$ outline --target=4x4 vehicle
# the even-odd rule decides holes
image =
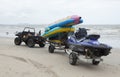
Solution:
[[[23,42],[29,47],[33,47],[36,45],[34,44],[39,44],[40,47],[44,47],[45,45],[45,39],[41,36],[40,35],[40,34],[35,35],[35,28],[25,27],[23,31],[21,32],[16,33],[15,35],[17,36],[14,40],[15,45],[21,45],[22,41]]]

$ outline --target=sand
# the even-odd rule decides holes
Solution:
[[[35,48],[30,48],[26,46],[25,45],[23,42],[21,46],[18,46],[14,45],[14,41],[13,43],[14,38],[0,38],[0,77],[120,77],[120,49],[113,48],[110,55],[103,57],[104,61],[102,62],[97,66],[92,65],[90,62],[86,61],[80,61],[74,66],[70,65],[69,62],[68,56],[64,51],[56,50],[55,53],[52,54],[48,52],[48,48],[47,46],[44,48],[40,48],[37,44]]]

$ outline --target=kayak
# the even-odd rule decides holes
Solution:
[[[42,36],[46,38],[48,37],[52,37],[60,33],[67,32],[74,32],[75,30],[75,28],[73,27],[61,27],[63,28],[59,27],[55,27],[57,28],[54,28],[44,33]]]
[[[66,18],[64,18],[64,19],[57,22],[51,25],[46,28],[44,34],[42,36],[46,38],[52,37],[56,35],[57,34],[65,32],[74,32],[74,30],[75,30],[73,26],[79,24],[83,22],[83,21],[81,17],[76,15],[72,15],[74,16],[70,16]]]

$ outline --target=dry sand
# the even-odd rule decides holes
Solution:
[[[103,57],[104,61],[102,62],[97,66],[92,65],[90,62],[83,61],[79,61],[75,66],[70,65],[68,61],[68,56],[64,51],[60,51],[56,50],[56,52],[52,54],[48,53],[47,45],[45,48],[38,48],[40,47],[36,45],[36,47],[34,48],[30,48],[26,46],[25,45],[23,42],[21,46],[18,46],[14,45],[13,38],[0,38],[0,77],[120,77],[120,49],[112,49],[111,54],[105,57]]]

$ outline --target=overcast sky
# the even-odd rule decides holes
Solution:
[[[120,0],[0,0],[0,24],[21,24],[25,23],[36,24],[48,24],[53,22],[59,19],[69,16],[74,15],[78,15],[82,17],[84,21],[83,25],[84,24],[120,24]]]

